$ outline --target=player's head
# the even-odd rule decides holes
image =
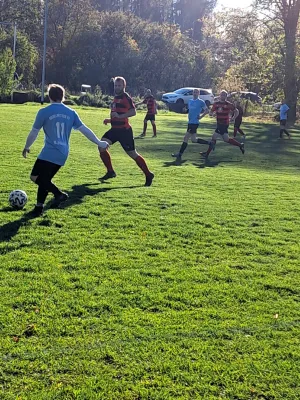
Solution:
[[[195,100],[199,97],[200,93],[199,89],[195,88],[193,91],[193,97]]]
[[[153,95],[152,94],[151,89],[147,89],[145,93],[145,97],[149,97]]]
[[[51,84],[48,88],[48,95],[51,103],[60,103],[64,101],[65,99],[65,89],[61,86],[57,84]]]
[[[124,93],[126,88],[126,81],[123,77],[117,76],[119,77],[115,77],[114,86],[115,93],[118,95]]]
[[[281,104],[286,104],[287,102],[287,101],[284,97],[281,101]]]
[[[227,91],[223,90],[220,92],[219,98],[220,96],[220,101],[224,101],[226,100],[228,95]]]

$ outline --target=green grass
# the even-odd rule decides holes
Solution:
[[[295,129],[292,140],[277,141],[278,129],[275,125],[246,122],[246,155],[242,155],[239,149],[219,142],[207,166],[197,154],[206,147],[195,144],[188,146],[181,165],[175,165],[170,153],[178,150],[186,127],[185,116],[165,113],[157,117],[159,139],[146,138],[135,143],[156,175],[152,188],[143,188],[144,176],[117,144],[110,149],[117,176],[112,182],[102,184],[97,180],[105,171],[99,160],[96,147],[78,133],[72,133],[70,159],[54,180],[58,186],[70,193],[70,201],[61,209],[48,211],[43,218],[29,219],[24,215],[35,203],[36,186],[29,181],[29,174],[43,142],[42,134],[34,145],[28,159],[22,159],[21,152],[38,107],[0,105],[1,174],[0,215],[2,226],[0,230],[1,281],[0,288],[0,399],[11,400],[79,400],[214,399],[247,400],[299,399],[300,297],[299,262],[300,215],[299,210],[300,176],[300,140]],[[100,137],[104,131],[102,121],[108,110],[79,109],[80,116]],[[25,190],[30,198],[26,211],[10,212],[7,202],[9,191],[19,188]],[[213,120],[206,118],[203,124],[203,137],[209,137],[213,130]],[[143,112],[131,121],[136,134],[141,132]],[[27,325],[35,325],[30,331],[26,330]]]

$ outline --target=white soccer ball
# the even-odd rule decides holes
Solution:
[[[26,204],[28,199],[27,195],[24,191],[20,190],[15,190],[11,192],[9,196],[9,202],[12,207],[16,209],[22,209],[24,208]]]

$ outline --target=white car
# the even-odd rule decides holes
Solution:
[[[182,88],[174,91],[174,92],[167,93],[162,96],[162,101],[168,104],[172,104],[183,105],[181,106],[187,105],[189,100],[193,98],[193,90],[196,88],[190,87],[185,87],[187,88]],[[204,100],[207,105],[208,106],[209,106],[214,103],[214,96],[211,91],[212,90],[208,89],[197,88],[200,92],[200,99]]]

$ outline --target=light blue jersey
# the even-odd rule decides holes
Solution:
[[[193,100],[195,99],[190,99],[188,104],[189,114],[189,124],[199,124],[199,115],[207,109],[207,107],[204,101],[198,98],[199,99]]]
[[[45,135],[45,141],[43,149],[38,157],[39,159],[51,162],[61,166],[65,164],[69,154],[69,140],[72,129],[78,129],[83,125],[77,113],[73,110],[61,103],[54,103],[40,110],[37,115],[33,127],[39,130],[43,128]]]
[[[286,104],[282,104],[280,107],[280,120],[287,120],[287,113],[289,109],[289,108]]]

